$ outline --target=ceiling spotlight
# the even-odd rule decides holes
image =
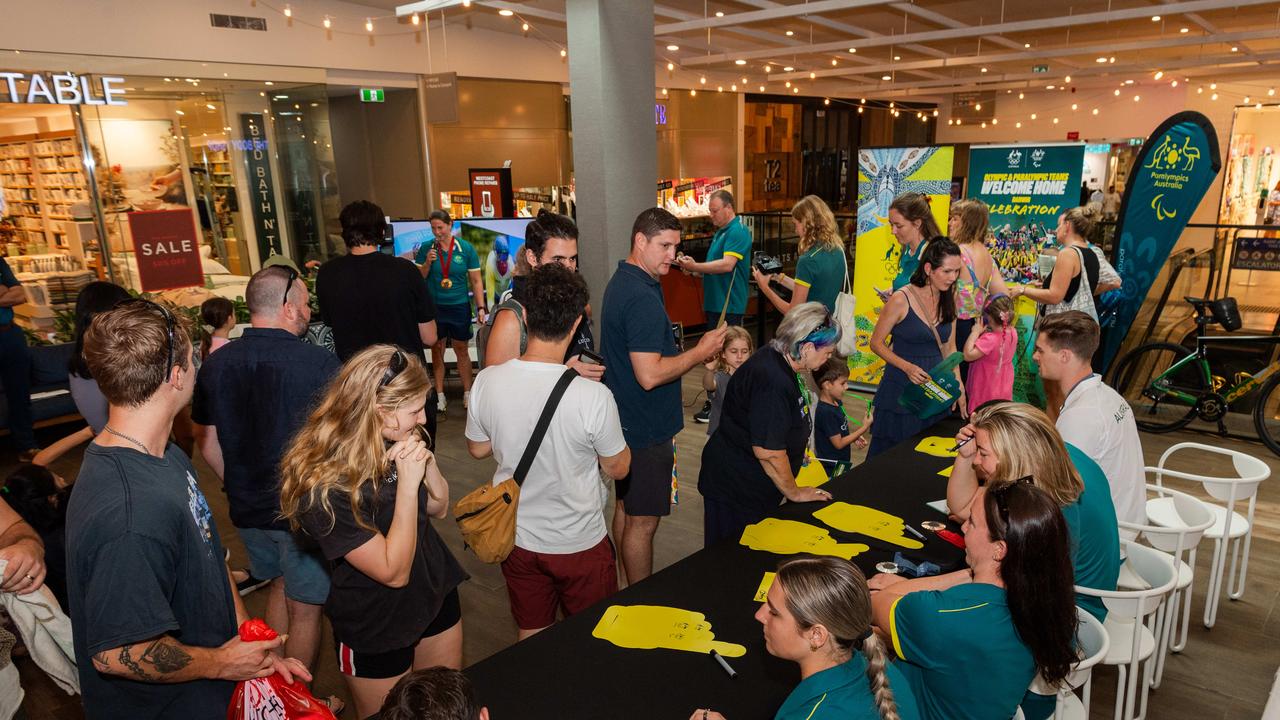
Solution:
[[[674,67],[674,63],[668,61],[667,66],[667,70],[669,71],[673,71],[675,66]]]
[[[1217,86],[1216,83],[1211,83],[1210,85],[1210,89],[1215,91]]]
[[[700,77],[700,83],[704,85],[707,83],[707,79],[705,76],[701,76],[703,77]]]
[[[678,45],[672,44],[666,45],[666,50],[671,52],[675,52],[680,49]]]
[[[1160,80],[1164,75],[1163,71],[1157,71],[1154,75],[1154,80]]]
[[[373,32],[374,27],[371,19],[367,18],[365,24],[365,28],[367,32]]]
[[[1238,52],[1239,49],[1238,46],[1232,46],[1231,48],[1231,52]]]
[[[1158,22],[1162,19],[1160,15],[1154,15],[1150,18],[1152,22]]]
[[[1113,65],[1116,61],[1116,57],[1112,56],[1108,58],[1108,62]]]
[[[788,38],[794,36],[794,32],[790,30],[786,30],[785,34]]]
[[[1171,87],[1175,88],[1178,87],[1179,81],[1175,80],[1174,79],[1171,83]]]
[[[1246,105],[1250,103],[1250,97],[1248,96],[1244,96],[1242,103],[1242,104],[1246,104]]]
[[[955,125],[958,125],[956,126],[962,125],[962,119],[958,118],[955,121]]]
[[[857,52],[857,48],[851,47],[848,50],[849,53],[855,53]]]
[[[785,86],[787,88],[791,88],[792,84],[790,81],[786,81]]]
[[[900,61],[901,59],[901,57],[897,55],[894,55],[893,58],[894,61]]]
[[[1032,113],[1030,116],[1031,121],[1032,120],[1036,120],[1037,119],[1037,115],[1036,113]]]
[[[724,89],[723,86],[717,86],[717,91],[719,92],[723,92]]]
[[[1068,84],[1071,82],[1071,76],[1068,75],[1064,77],[1064,82]]]
[[[283,13],[286,18],[292,18],[292,9],[290,5],[286,5],[283,11]]]
[[[765,87],[764,85],[760,85],[759,87],[759,91],[762,92],[764,92],[766,88]]]
[[[510,17],[514,15],[513,11],[509,9],[503,9],[499,11],[498,15],[505,17]]]
[[[1070,108],[1074,111],[1076,111],[1078,108],[1078,104],[1073,103]]]
[[[266,81],[265,80],[264,85],[269,86],[273,86],[275,82],[271,81]]]
[[[1275,96],[1275,88],[1270,88],[1268,91],[1268,96]]]
[[[984,130],[987,126],[987,123],[985,122],[984,121],[981,125],[981,126]]]
[[[731,91],[737,92],[737,86],[736,84],[732,84],[731,87]]]
[[[949,118],[948,120],[948,124],[949,126],[953,125],[953,120]]]
[[[1134,95],[1133,99],[1135,103],[1136,102],[1140,101],[1140,96],[1138,95]]]
[[[828,98],[824,98],[824,105],[830,105],[830,99]]]
[[[767,64],[764,67],[764,71],[769,74],[772,70],[772,69],[771,65]]]
[[[1024,94],[1023,92],[1019,92],[1018,99],[1020,100],[1024,99]]]
[[[932,116],[934,117],[938,117],[939,113],[939,111],[935,108],[932,112]]]
[[[1183,28],[1180,28],[1179,32],[1183,34],[1189,33],[1189,28],[1185,27],[1181,27]]]
[[[185,112],[179,109],[174,111],[177,115],[181,116],[185,115]]]
[[[811,71],[809,75],[809,76],[811,80],[816,79],[816,73]]]
[[[1097,115],[1099,114],[1099,110],[1098,108],[1094,108],[1093,110],[1092,108],[1092,114],[1096,116]]]
[[[889,81],[891,80],[891,76],[889,75],[883,75],[882,77],[882,81]]]
[[[529,30],[529,26],[527,22],[523,22],[525,23],[522,23],[522,30],[523,32],[527,32]],[[413,16],[416,18],[417,16],[418,15]]]
[[[1114,92],[1114,95],[1118,97],[1121,93],[1120,89],[1116,89]]]
[[[837,60],[834,58],[832,58],[831,63],[832,66],[837,66]]]
[[[793,66],[786,66],[782,69],[786,72],[791,72],[795,69],[794,68]]]
[[[983,67],[980,69],[980,72],[985,73],[987,73],[989,68]]]
[[[1021,122],[1016,122],[1015,125],[1016,128],[1021,128],[1022,124]]]
[[[1024,49],[1028,49],[1032,46],[1031,45],[1030,43],[1024,43]]]
[[[1211,100],[1215,100],[1215,102],[1218,98],[1218,94],[1216,92],[1211,95]]]
[[[794,87],[793,89],[792,87],[793,93],[798,93],[798,87]]]
[[[210,110],[217,110],[216,106],[212,104],[206,103],[206,108]]]
[[[1197,87],[1197,94],[1202,94],[1203,92],[1203,87]]]
[[[991,124],[994,125],[998,124],[998,119],[994,118],[991,120]]]
[[[1046,90],[1052,90],[1056,89],[1056,86],[1051,84],[1046,86]]]
[[[1058,124],[1059,120],[1060,119],[1056,117],[1052,119],[1053,124]]]
[[[697,93],[697,89],[690,89],[689,94],[692,97],[696,97]]]
[[[890,109],[894,109],[896,104],[894,101],[890,101],[888,105],[888,106]]]
[[[1099,57],[1097,58],[1096,58],[1095,62],[1099,64],[1104,64],[1108,61],[1106,57]]]
[[[715,12],[715,17],[720,18],[724,17],[724,12],[720,11]]]
[[[735,59],[735,64],[740,66],[748,64],[746,63],[748,62],[744,59],[737,59],[736,61]]]
[[[981,111],[982,107],[981,103],[976,103],[975,106],[975,111]]]
[[[1129,79],[1124,82],[1125,85],[1130,85],[1134,84],[1134,80],[1130,79]]]
[[[327,29],[331,28],[332,24],[331,18],[326,15],[323,20],[323,26]]]
[[[420,15],[418,13],[414,13],[411,17],[411,23],[415,26],[420,25],[421,21]],[[528,27],[526,23],[523,29],[527,31]]]
[[[565,49],[561,49],[560,52],[560,56],[563,58],[567,57],[567,50]]]
[[[748,82],[748,78],[744,77],[741,79],[742,84],[746,85]]]

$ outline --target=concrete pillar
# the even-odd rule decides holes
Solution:
[[[657,167],[654,116],[654,17],[652,0],[566,0],[577,220],[580,231],[580,269],[591,288],[595,329],[599,331],[600,299],[619,261],[630,253],[632,223],[641,210],[655,205]]]

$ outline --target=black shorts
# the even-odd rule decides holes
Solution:
[[[460,342],[470,341],[473,336],[471,307],[469,303],[454,305],[439,305],[436,309],[437,336],[440,341],[449,340]]]
[[[342,674],[354,677],[369,679],[381,679],[397,677],[412,669],[414,654],[417,642],[404,648],[380,653],[361,653],[338,641],[337,648],[339,670]],[[441,634],[456,625],[461,619],[460,599],[456,588],[446,596],[440,609],[433,621],[422,634],[421,639]]]
[[[673,440],[664,440],[646,448],[632,449],[629,475],[615,482],[617,499],[625,502],[626,515],[663,517],[670,514],[672,477],[675,464]]]

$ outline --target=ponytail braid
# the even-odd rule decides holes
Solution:
[[[882,720],[900,720],[893,692],[886,674],[886,669],[889,661],[883,641],[873,631],[870,636],[862,641],[862,651],[867,662],[867,669],[866,673]]]

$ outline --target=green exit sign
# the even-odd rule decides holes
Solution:
[[[1046,73],[1050,70],[1048,65],[1036,65],[1032,67],[1033,73],[1041,74]]]
[[[383,89],[361,88],[360,93],[361,101],[364,102],[383,103],[385,99],[385,93]]]

